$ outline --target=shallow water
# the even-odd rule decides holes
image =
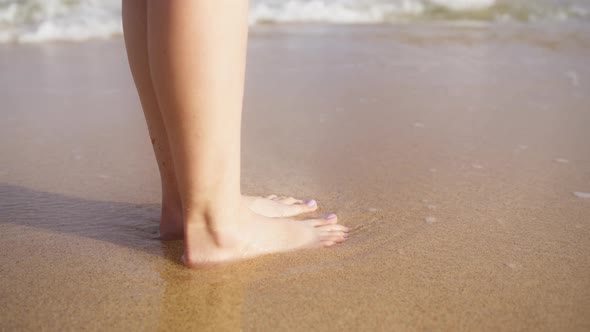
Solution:
[[[214,271],[190,271],[180,265],[182,242],[163,243],[156,240],[160,183],[143,119],[128,70],[121,40],[72,44],[9,45],[1,46],[0,111],[0,302],[0,327],[5,329],[214,330],[588,330],[590,326],[590,200],[571,194],[590,192],[589,112],[589,34],[580,25],[572,24],[463,29],[441,25],[395,27],[269,26],[253,28],[250,43],[244,118],[243,187],[248,194],[286,194],[319,200],[322,215],[336,211],[344,224],[352,228],[350,241],[336,248],[265,257]],[[575,73],[579,84],[573,84],[570,73]]]

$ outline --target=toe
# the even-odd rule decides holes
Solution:
[[[348,235],[345,233],[331,232],[329,233],[320,233],[320,237],[324,240],[328,240],[335,241],[344,242],[347,238],[348,240]]]
[[[331,230],[331,225],[325,225],[327,226],[322,226],[316,227],[318,234],[320,242],[328,241],[330,242],[334,242],[338,243],[343,242],[348,238],[348,234],[346,231],[339,229]]]
[[[305,213],[312,212],[318,209],[318,206],[314,199],[306,202],[302,201],[299,201],[292,204],[287,204],[290,208],[294,208],[295,214],[300,214]]]
[[[349,228],[343,225],[339,224],[326,224],[322,225],[318,225],[317,227],[320,231],[327,232],[332,232],[336,231],[345,233],[349,232]]]
[[[343,236],[338,236],[340,237],[335,237],[333,241],[337,243],[342,243],[346,241],[347,239],[347,237]]]
[[[337,224],[338,220],[335,214],[333,218],[322,218],[305,220],[304,222],[316,227],[319,226],[326,225]]]
[[[332,246],[336,244],[336,242],[332,241],[322,241],[321,240],[320,245],[324,247],[328,247]]]
[[[286,204],[277,202],[275,203],[281,205],[277,207],[277,211],[280,211],[280,217],[291,217],[306,213],[312,212],[318,209],[318,205],[313,205],[311,206],[305,203]]]
[[[310,211],[314,211],[318,209],[318,202],[313,199],[312,199],[305,202],[301,201],[302,202],[298,204],[302,204],[306,206],[309,210]]]
[[[330,234],[330,235],[323,236],[323,241],[330,241],[339,243],[343,242],[348,238],[343,235],[334,234]]]
[[[315,227],[319,226],[324,225],[326,224],[326,220],[322,219],[311,219],[303,221],[305,223]]]
[[[336,214],[332,213],[328,215],[323,219],[328,222],[326,223],[334,224],[338,223],[338,218]]]

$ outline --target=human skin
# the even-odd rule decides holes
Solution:
[[[348,229],[338,223],[337,215],[331,214],[325,218],[297,221],[285,218],[273,218],[254,212],[252,200],[242,195],[240,185],[241,121],[248,27],[247,23],[248,1],[222,0],[181,0],[165,1],[123,0],[125,38],[131,68],[140,96],[162,179],[163,206],[161,231],[171,238],[182,236],[184,240],[184,263],[191,267],[204,268],[267,254],[314,247],[328,247],[346,240]],[[297,204],[303,212],[317,208],[317,204],[308,205],[294,199],[269,198],[258,202],[259,206],[271,202],[280,206]],[[167,229],[168,219],[176,221]]]
[[[182,239],[184,230],[182,215],[182,206],[168,136],[154,88],[150,71],[148,49],[147,18],[148,0],[124,0],[123,5],[123,20],[125,41],[129,63],[134,81],[137,88],[160,174],[162,195],[160,229],[160,237],[164,240]],[[243,194],[242,198],[254,212],[269,217],[289,217],[318,210],[317,202],[313,199],[305,201],[287,196],[280,196],[272,194],[265,197],[247,196]]]

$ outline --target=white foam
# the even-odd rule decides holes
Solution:
[[[249,23],[253,25],[269,23],[301,23],[360,24],[403,23],[414,21],[420,22],[425,20],[446,21],[455,26],[486,27],[492,22],[513,21],[521,21],[550,20],[559,21],[571,18],[589,19],[590,12],[583,0],[574,0],[577,4],[562,4],[550,6],[540,1],[518,1],[519,6],[495,6],[496,0],[251,0],[249,11]],[[122,34],[121,15],[121,0],[0,0],[0,42],[13,42],[32,43],[56,40],[64,40],[79,41],[94,38],[105,38]],[[574,85],[579,83],[578,77],[567,73]],[[488,11],[484,16],[478,11]]]
[[[571,83],[574,87],[576,87],[580,85],[579,81],[579,77],[576,71],[569,71],[565,73],[568,78],[570,79]]]
[[[519,266],[515,263],[511,262],[509,262],[505,263],[506,266],[512,269],[515,269]]]
[[[336,23],[379,23],[397,21],[404,21],[413,17],[418,17],[426,13],[434,5],[450,11],[460,12],[486,9],[494,5],[496,0],[330,0],[254,0],[250,9],[249,20],[251,24],[269,22],[313,22]]]
[[[79,0],[75,2],[59,0],[24,0],[4,6],[0,3],[0,42],[10,42],[33,43],[56,40],[81,41],[93,38],[108,38],[114,35],[120,35],[122,31],[120,1],[112,0]]]
[[[433,3],[451,10],[459,11],[474,10],[479,10],[487,8],[495,4],[495,0],[429,0]]]
[[[425,217],[424,220],[424,221],[428,223],[432,223],[437,222],[437,218],[432,216],[427,216],[429,217]]]
[[[269,22],[289,23],[300,22],[346,23],[380,23],[389,21],[392,17],[418,16],[425,12],[426,2],[419,0],[403,0],[385,1],[381,0],[365,1],[337,0],[328,1],[318,0],[308,0],[304,1],[298,0],[259,0],[254,2],[250,8],[249,19],[250,24]]]
[[[573,194],[578,197],[581,198],[590,198],[590,193],[582,192],[574,192]]]

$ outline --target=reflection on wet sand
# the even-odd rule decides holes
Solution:
[[[97,301],[106,305],[100,310],[83,311],[78,313],[76,321],[86,326],[102,326],[108,316],[120,317],[138,310],[147,313],[137,324],[151,329],[157,326],[159,330],[177,330],[181,321],[183,329],[204,331],[223,330],[240,330],[242,305],[244,293],[243,282],[249,273],[236,274],[231,268],[198,273],[187,269],[179,262],[182,250],[182,241],[160,242],[157,238],[157,217],[159,213],[157,206],[88,200],[59,194],[38,191],[14,185],[0,184],[2,244],[2,251],[19,252],[18,245],[41,248],[31,257],[19,257],[21,261],[43,260],[41,251],[62,251],[61,262],[35,264],[34,279],[29,272],[23,275],[16,269],[3,273],[2,284],[21,283],[28,279],[36,284],[29,289],[31,295],[16,307],[26,312],[31,321],[14,322],[16,327],[26,328],[41,324],[47,312],[31,310],[31,302],[49,300],[52,306],[51,313],[68,312],[73,305],[84,307]],[[36,280],[41,274],[47,280],[72,280],[76,288],[68,290],[67,284],[57,288],[60,297],[74,290],[79,294],[73,302],[50,301],[47,297],[46,283]],[[92,249],[95,261],[80,262],[70,255],[89,253]],[[97,274],[90,278],[78,277],[75,271],[92,270]],[[133,251],[124,260],[114,259],[112,254]],[[116,300],[118,294],[132,301],[121,306]],[[107,263],[119,273],[106,272],[100,265]],[[0,260],[3,267],[8,264],[5,256]],[[96,243],[109,243],[104,248]],[[133,255],[137,250],[143,253]],[[104,303],[108,299],[114,303]]]
[[[160,315],[158,325],[158,331],[177,330],[181,322],[182,330],[205,331],[242,331],[242,306],[244,295],[244,284],[241,276],[231,274],[226,271],[222,274],[217,274],[204,278],[195,273],[184,274],[180,271],[181,267],[167,264],[159,271],[161,278],[166,282],[160,305]],[[177,250],[173,250],[175,255]]]

